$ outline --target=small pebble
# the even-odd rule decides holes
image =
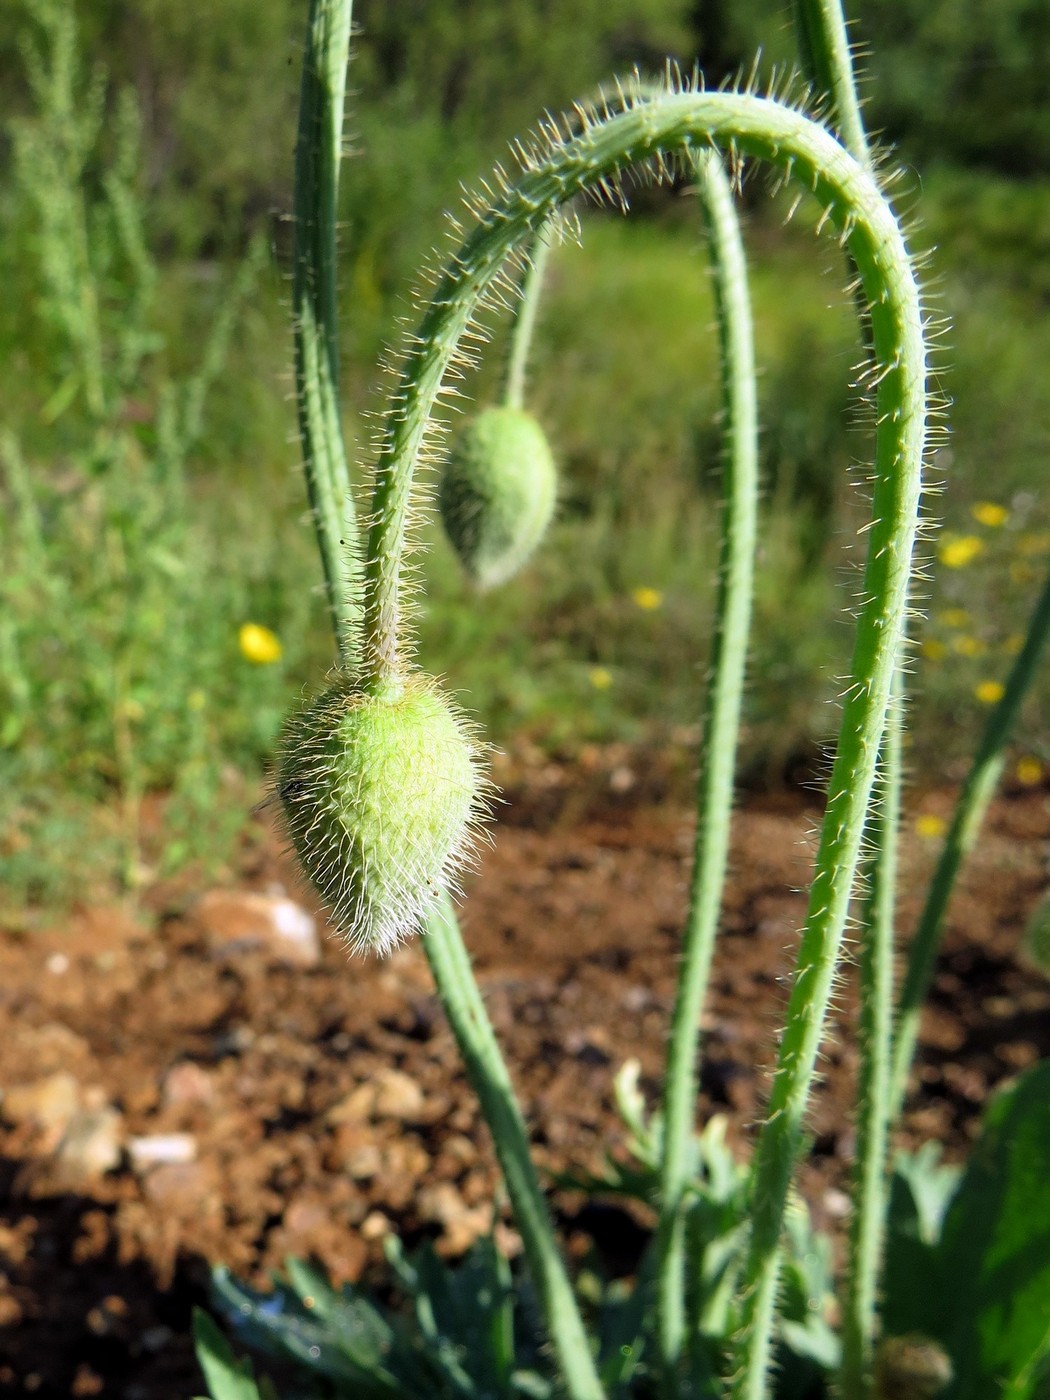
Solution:
[[[172,1133],[137,1136],[129,1139],[127,1148],[133,1169],[143,1171],[155,1166],[188,1163],[195,1159],[197,1152],[197,1142],[193,1135],[186,1133]]]

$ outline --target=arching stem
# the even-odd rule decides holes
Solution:
[[[767,1119],[758,1141],[754,1166],[750,1241],[743,1273],[742,1328],[736,1343],[733,1394],[755,1400],[764,1394],[776,1290],[779,1235],[855,878],[906,611],[925,442],[926,356],[917,288],[899,227],[869,174],[819,125],[773,102],[748,95],[683,92],[652,99],[592,124],[543,155],[488,209],[450,262],[409,351],[377,468],[365,590],[366,665],[373,679],[397,670],[401,614],[401,575],[414,469],[433,404],[482,297],[510,251],[541,228],[557,207],[586,187],[615,179],[623,167],[673,151],[720,144],[773,162],[803,181],[827,209],[857,267],[869,308],[877,370],[877,421],[872,524],[851,671],[810,901]]]

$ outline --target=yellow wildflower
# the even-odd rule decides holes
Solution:
[[[595,690],[604,691],[611,687],[613,680],[612,674],[606,667],[596,666],[590,669],[588,676],[591,685]]]
[[[663,595],[660,591],[648,586],[644,586],[633,589],[631,596],[636,606],[645,611],[652,611],[657,609],[662,605]]]
[[[941,543],[938,552],[941,561],[946,567],[957,569],[966,567],[984,550],[984,544],[977,536],[949,536]]]
[[[1016,765],[1015,772],[1017,780],[1024,786],[1034,786],[1040,782],[1043,776],[1043,766],[1039,760],[1033,756],[1027,755],[1020,758]]]
[[[971,508],[971,515],[978,523],[989,528],[996,528],[1002,526],[1008,518],[1009,513],[1007,508],[997,503],[982,501],[974,504]]]
[[[1050,551],[1050,532],[1045,531],[1022,534],[1017,540],[1017,548],[1020,553],[1026,555],[1039,555]]]
[[[950,608],[942,611],[939,615],[938,619],[944,626],[952,628],[964,628],[970,624],[971,618],[967,610],[960,608]]]
[[[953,637],[951,643],[952,649],[961,656],[974,657],[984,654],[987,649],[986,643],[980,638],[966,634],[961,634]]]
[[[275,633],[264,626],[254,623],[245,623],[240,628],[238,633],[240,650],[245,659],[255,664],[262,665],[270,664],[280,660],[282,653],[282,645]]]
[[[932,813],[922,813],[915,819],[915,830],[922,839],[929,840],[936,840],[943,836],[947,829],[947,822],[941,817]]]
[[[1008,636],[1002,643],[1002,649],[1005,654],[1010,655],[1015,655],[1019,654],[1024,644],[1025,638],[1024,634],[1020,633],[1015,633]]]
[[[981,681],[975,688],[973,692],[980,703],[986,705],[994,705],[1002,698],[1005,688],[1002,683],[992,680]]]
[[[943,642],[935,638],[928,638],[923,641],[921,645],[921,652],[928,659],[932,661],[937,661],[942,659],[946,653],[946,648]]]

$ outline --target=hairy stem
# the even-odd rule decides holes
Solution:
[[[855,1164],[842,1311],[842,1356],[839,1379],[844,1400],[870,1400],[873,1382],[871,1367],[876,1326],[878,1281],[881,1264],[886,1198],[886,1164],[890,1117],[889,1082],[892,1043],[897,856],[901,794],[905,687],[901,670],[894,676],[894,696],[883,741],[875,799],[866,838],[872,848],[864,876],[868,894],[862,906],[858,966],[860,998]],[[794,15],[799,48],[808,78],[828,102],[844,143],[861,165],[871,169],[871,157],[860,108],[841,0],[795,0]]]
[[[524,406],[526,374],[554,229],[549,227],[539,233],[532,243],[530,261],[523,280],[521,294],[516,310],[511,334],[510,347],[504,393],[504,402],[509,407],[521,410]]]
[[[690,1141],[694,1128],[700,1015],[706,994],[726,872],[735,761],[751,616],[758,488],[756,386],[752,324],[745,257],[729,181],[717,153],[707,153],[696,160],[698,191],[708,233],[719,332],[723,406],[726,423],[725,476],[720,569],[710,680],[706,699],[698,788],[698,818],[688,920],[685,928],[664,1085],[660,1213],[657,1249],[658,1338],[665,1393],[670,1400],[678,1393],[677,1369],[684,1342],[684,1226],[681,1209],[688,1178]]]
[[[903,704],[900,671],[895,678],[893,704],[884,736],[875,810],[867,837],[876,849],[866,872],[868,888],[861,915],[858,963],[860,998],[856,1133],[857,1141],[842,1317],[842,1355],[839,1386],[845,1400],[865,1400],[872,1395],[872,1362],[886,1202],[886,1162],[890,1117],[890,1068],[893,1028],[894,960],[897,859],[902,777]]]
[[[793,8],[795,28],[803,69],[818,91],[830,101],[836,125],[847,148],[862,165],[871,166],[870,152],[861,113],[845,20],[840,0],[794,0]]]
[[[944,916],[961,863],[973,845],[1002,771],[1005,747],[1023,700],[1035,675],[1040,655],[1050,633],[1050,580],[1049,576],[1031,616],[1025,642],[1013,665],[1002,697],[990,714],[970,770],[957,803],[953,817],[914,937],[909,945],[905,976],[899,999],[891,1085],[891,1119],[898,1116],[905,1095],[918,1032],[921,1007],[929,988]]]
[[[642,101],[548,144],[513,185],[503,179],[503,193],[487,208],[448,265],[407,354],[377,467],[365,584],[366,668],[373,685],[398,672],[403,558],[414,470],[430,415],[450,364],[464,358],[459,346],[483,297],[511,250],[536,233],[560,205],[584,188],[614,181],[625,167],[676,151],[720,145],[773,162],[812,190],[826,208],[858,270],[869,310],[877,373],[877,422],[872,521],[852,665],[809,907],[767,1121],[758,1142],[733,1392],[756,1400],[764,1392],[776,1282],[779,1234],[849,905],[906,612],[924,450],[926,356],[918,292],[901,232],[870,175],[820,125],[774,102],[748,95],[681,92]]]
[[[479,223],[450,261],[405,357],[401,382],[390,410],[376,472],[365,579],[366,666],[370,678],[398,672],[401,622],[401,578],[415,467],[431,413],[450,364],[467,359],[460,347],[481,299],[497,275],[508,252],[540,229],[557,207],[584,189],[614,181],[623,168],[678,150],[719,144],[769,160],[792,173],[826,205],[857,265],[870,306],[881,372],[879,402],[884,405],[880,475],[901,479],[905,463],[918,474],[909,456],[914,435],[911,402],[903,416],[898,411],[901,399],[922,398],[925,375],[918,300],[900,232],[873,182],[820,125],[770,100],[738,94],[680,92],[645,100],[551,147],[479,219]],[[871,582],[880,582],[895,572],[899,549],[879,552]],[[886,536],[897,524],[883,512],[873,538]],[[874,616],[879,606],[869,598],[868,611]],[[871,650],[870,636],[860,654]]]
[[[601,1400],[603,1392],[582,1321],[555,1239],[552,1223],[531,1161],[527,1133],[499,1047],[491,1027],[450,900],[445,895],[429,918],[423,944],[441,1000],[490,1131],[525,1250],[531,1275],[570,1400]]]
[[[338,398],[339,369],[336,282],[336,213],[352,0],[311,0],[302,77],[295,166],[293,284],[295,367],[299,428],[309,498],[324,571],[327,600],[342,664],[355,664],[360,620],[354,600],[358,548],[357,527],[342,435]]]

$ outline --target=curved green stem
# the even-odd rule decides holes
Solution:
[[[557,207],[586,187],[615,180],[622,168],[672,151],[720,144],[773,162],[804,182],[825,206],[858,270],[869,308],[877,371],[877,428],[872,521],[852,666],[807,917],[770,1106],[756,1150],[750,1243],[745,1268],[734,1394],[754,1400],[764,1392],[776,1282],[779,1235],[855,875],[905,617],[924,451],[926,356],[918,291],[900,230],[870,175],[818,124],[772,101],[747,95],[682,92],[639,103],[551,146],[487,209],[448,266],[408,354],[377,467],[365,586],[366,667],[373,684],[398,671],[401,573],[414,470],[427,423],[444,377],[483,295],[511,250],[543,226]]]
[[[973,845],[1002,770],[1004,749],[1022,702],[1030,686],[1050,630],[1050,581],[1048,577],[1030,620],[1024,644],[1013,665],[1003,695],[989,717],[955,811],[914,937],[909,947],[905,977],[899,999],[891,1087],[891,1119],[898,1117],[904,1098],[918,1033],[921,1007],[930,986],[944,916],[961,862]]]
[[[525,385],[528,362],[554,231],[553,227],[548,227],[539,233],[532,243],[530,261],[523,280],[520,299],[517,305],[510,337],[510,348],[504,392],[504,402],[506,406],[520,410],[524,407]]]
[[[342,664],[351,666],[357,659],[360,618],[354,599],[359,541],[340,422],[337,306],[336,213],[352,0],[311,0],[301,88],[295,167],[293,280],[295,367],[299,427],[309,498],[324,571],[326,595]]]
[[[480,301],[511,249],[541,228],[556,208],[585,188],[615,180],[621,169],[677,149],[721,144],[772,161],[801,180],[828,208],[857,264],[871,310],[880,370],[881,459],[876,472],[897,482],[908,464],[917,485],[918,471],[913,461],[914,405],[922,402],[925,373],[918,299],[900,231],[874,183],[823,128],[798,113],[769,100],[746,95],[684,92],[646,101],[591,126],[542,157],[487,211],[449,264],[407,354],[377,466],[365,580],[366,667],[371,678],[398,670],[402,568],[414,470],[429,418],[450,362],[463,357],[459,347]],[[870,582],[881,584],[896,573],[900,549],[878,550]],[[872,541],[887,539],[899,522],[882,511]],[[911,532],[900,540],[910,558]],[[869,615],[882,606],[869,601]]]
[[[688,1180],[690,1140],[695,1126],[700,1016],[707,989],[726,872],[735,762],[751,616],[758,491],[756,384],[752,324],[745,255],[728,179],[717,154],[707,153],[696,161],[699,195],[708,233],[719,334],[723,405],[726,422],[725,477],[720,571],[710,679],[706,698],[698,789],[698,818],[688,920],[685,928],[664,1085],[660,1215],[657,1239],[658,1341],[666,1396],[670,1399],[678,1393],[677,1369],[684,1342],[684,1226],[681,1207]]]
[[[491,1134],[540,1303],[570,1400],[601,1400],[603,1391],[573,1291],[556,1244],[552,1223],[532,1164],[526,1130],[505,1065],[478,988],[450,900],[444,895],[429,919],[423,945],[444,1008]]]

